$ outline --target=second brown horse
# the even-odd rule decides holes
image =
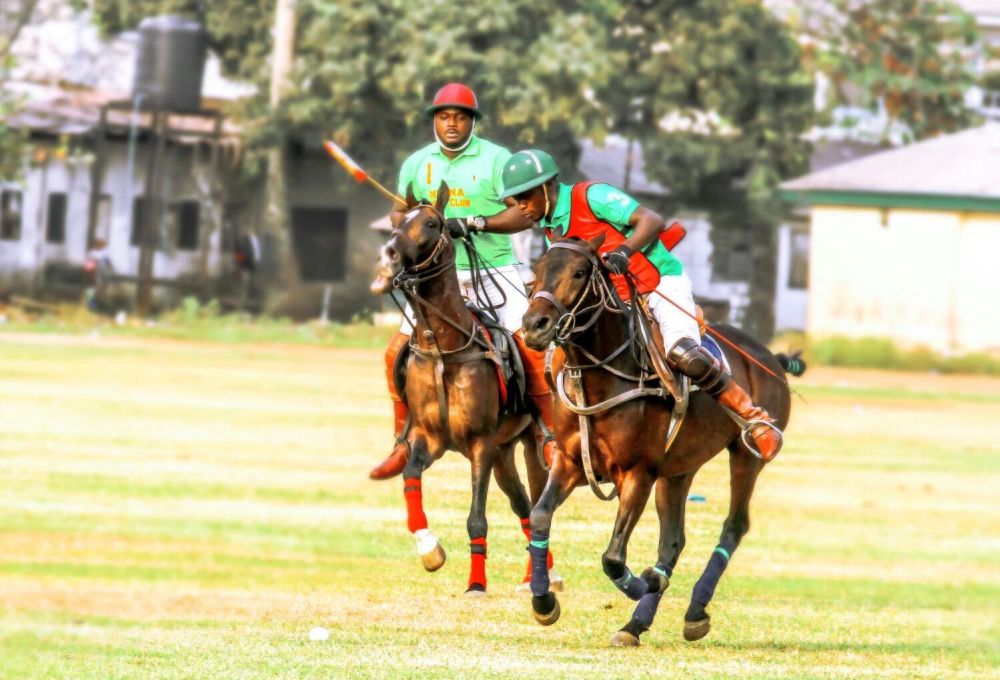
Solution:
[[[443,211],[450,192],[442,181],[435,205],[418,204],[410,191],[405,222],[396,228],[380,252],[377,276],[370,289],[378,295],[397,287],[402,290],[415,312],[416,321],[407,368],[405,392],[413,423],[405,439],[411,452],[403,472],[408,527],[415,537],[423,568],[433,572],[443,566],[446,555],[437,538],[430,532],[423,506],[422,473],[449,449],[460,451],[471,463],[472,495],[467,527],[470,543],[470,573],[467,592],[473,594],[486,592],[487,523],[485,509],[491,471],[507,497],[527,537],[531,503],[518,475],[513,459],[514,445],[519,441],[523,444],[532,499],[537,499],[546,475],[535,452],[536,443],[531,417],[527,412],[515,413],[502,411],[496,350],[461,296],[455,268],[455,247],[445,228]]]
[[[528,345],[539,350],[555,341],[565,352],[554,352],[552,374],[568,368],[572,379],[563,378],[563,392],[575,399],[574,407],[607,404],[607,408],[591,413],[587,422],[554,395],[555,434],[560,446],[546,486],[531,515],[532,603],[536,620],[545,625],[552,625],[560,616],[558,600],[549,588],[545,564],[553,513],[575,488],[586,483],[588,465],[592,466],[591,483],[598,492],[594,479],[615,483],[620,502],[609,545],[602,557],[603,571],[621,592],[638,603],[631,619],[612,639],[612,645],[638,646],[640,635],[651,627],[659,602],[685,544],[684,517],[688,492],[698,470],[721,450],[728,449],[730,466],[730,504],[719,541],[693,591],[685,619],[684,637],[696,641],[709,632],[708,604],[729,560],[750,527],[749,504],[763,461],[748,448],[739,428],[713,397],[697,390],[692,393],[675,439],[665,454],[674,406],[673,398],[649,395],[633,376],[642,375],[641,351],[628,310],[614,300],[607,272],[595,257],[603,235],[588,242],[577,239],[556,242],[537,265],[534,295],[522,323]],[[722,326],[716,331],[764,365],[773,377],[732,348],[724,348],[735,380],[774,417],[779,428],[784,429],[789,419],[790,397],[781,360],[762,345],[735,328]],[[655,484],[660,531],[657,563],[636,577],[626,564],[628,541]],[[580,434],[586,426],[590,436]]]

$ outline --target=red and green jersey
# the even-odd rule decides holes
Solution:
[[[444,212],[446,217],[491,216],[503,211],[507,206],[498,198],[502,190],[501,172],[505,163],[512,154],[506,148],[473,135],[467,147],[454,160],[445,156],[437,142],[430,144],[414,153],[404,161],[399,175],[398,192],[406,196],[407,186],[412,183],[415,198],[436,202],[438,188],[442,180],[448,184],[450,197]],[[476,233],[471,237],[478,253],[486,265],[494,267],[518,264],[508,234]],[[456,240],[456,267],[460,270],[470,270],[469,258],[465,245]]]
[[[635,228],[628,223],[639,204],[636,200],[624,192],[608,184],[595,182],[575,185],[560,184],[552,216],[541,220],[539,225],[554,237],[573,236],[588,238],[611,229],[618,233],[609,235],[600,249],[602,254],[615,248],[631,235]],[[661,276],[675,276],[683,273],[683,267],[679,259],[669,252],[660,240],[656,240],[631,257],[633,273],[639,276],[640,288],[653,289]],[[623,284],[618,291],[628,293]]]

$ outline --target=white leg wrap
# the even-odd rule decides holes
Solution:
[[[427,529],[420,529],[413,533],[416,540],[417,555],[424,555],[433,552],[438,544],[438,539]]]

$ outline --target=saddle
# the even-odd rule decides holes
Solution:
[[[484,340],[492,346],[498,373],[501,399],[501,414],[510,413],[521,413],[527,411],[526,378],[524,366],[511,332],[499,324],[485,312],[470,302],[466,304],[477,320]],[[405,403],[406,399],[405,391],[407,363],[411,351],[408,343],[397,355],[393,368],[393,379],[397,392]]]

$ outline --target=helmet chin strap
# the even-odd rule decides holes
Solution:
[[[441,147],[448,151],[456,152],[464,150],[469,144],[474,133],[475,127],[475,118],[473,118],[469,134],[463,143],[457,146],[448,146],[439,136],[434,125],[434,135],[435,139]]]
[[[550,209],[551,206],[548,192],[547,187],[548,182],[546,182],[542,185],[545,202],[545,208],[543,214],[543,218],[548,218]]]

